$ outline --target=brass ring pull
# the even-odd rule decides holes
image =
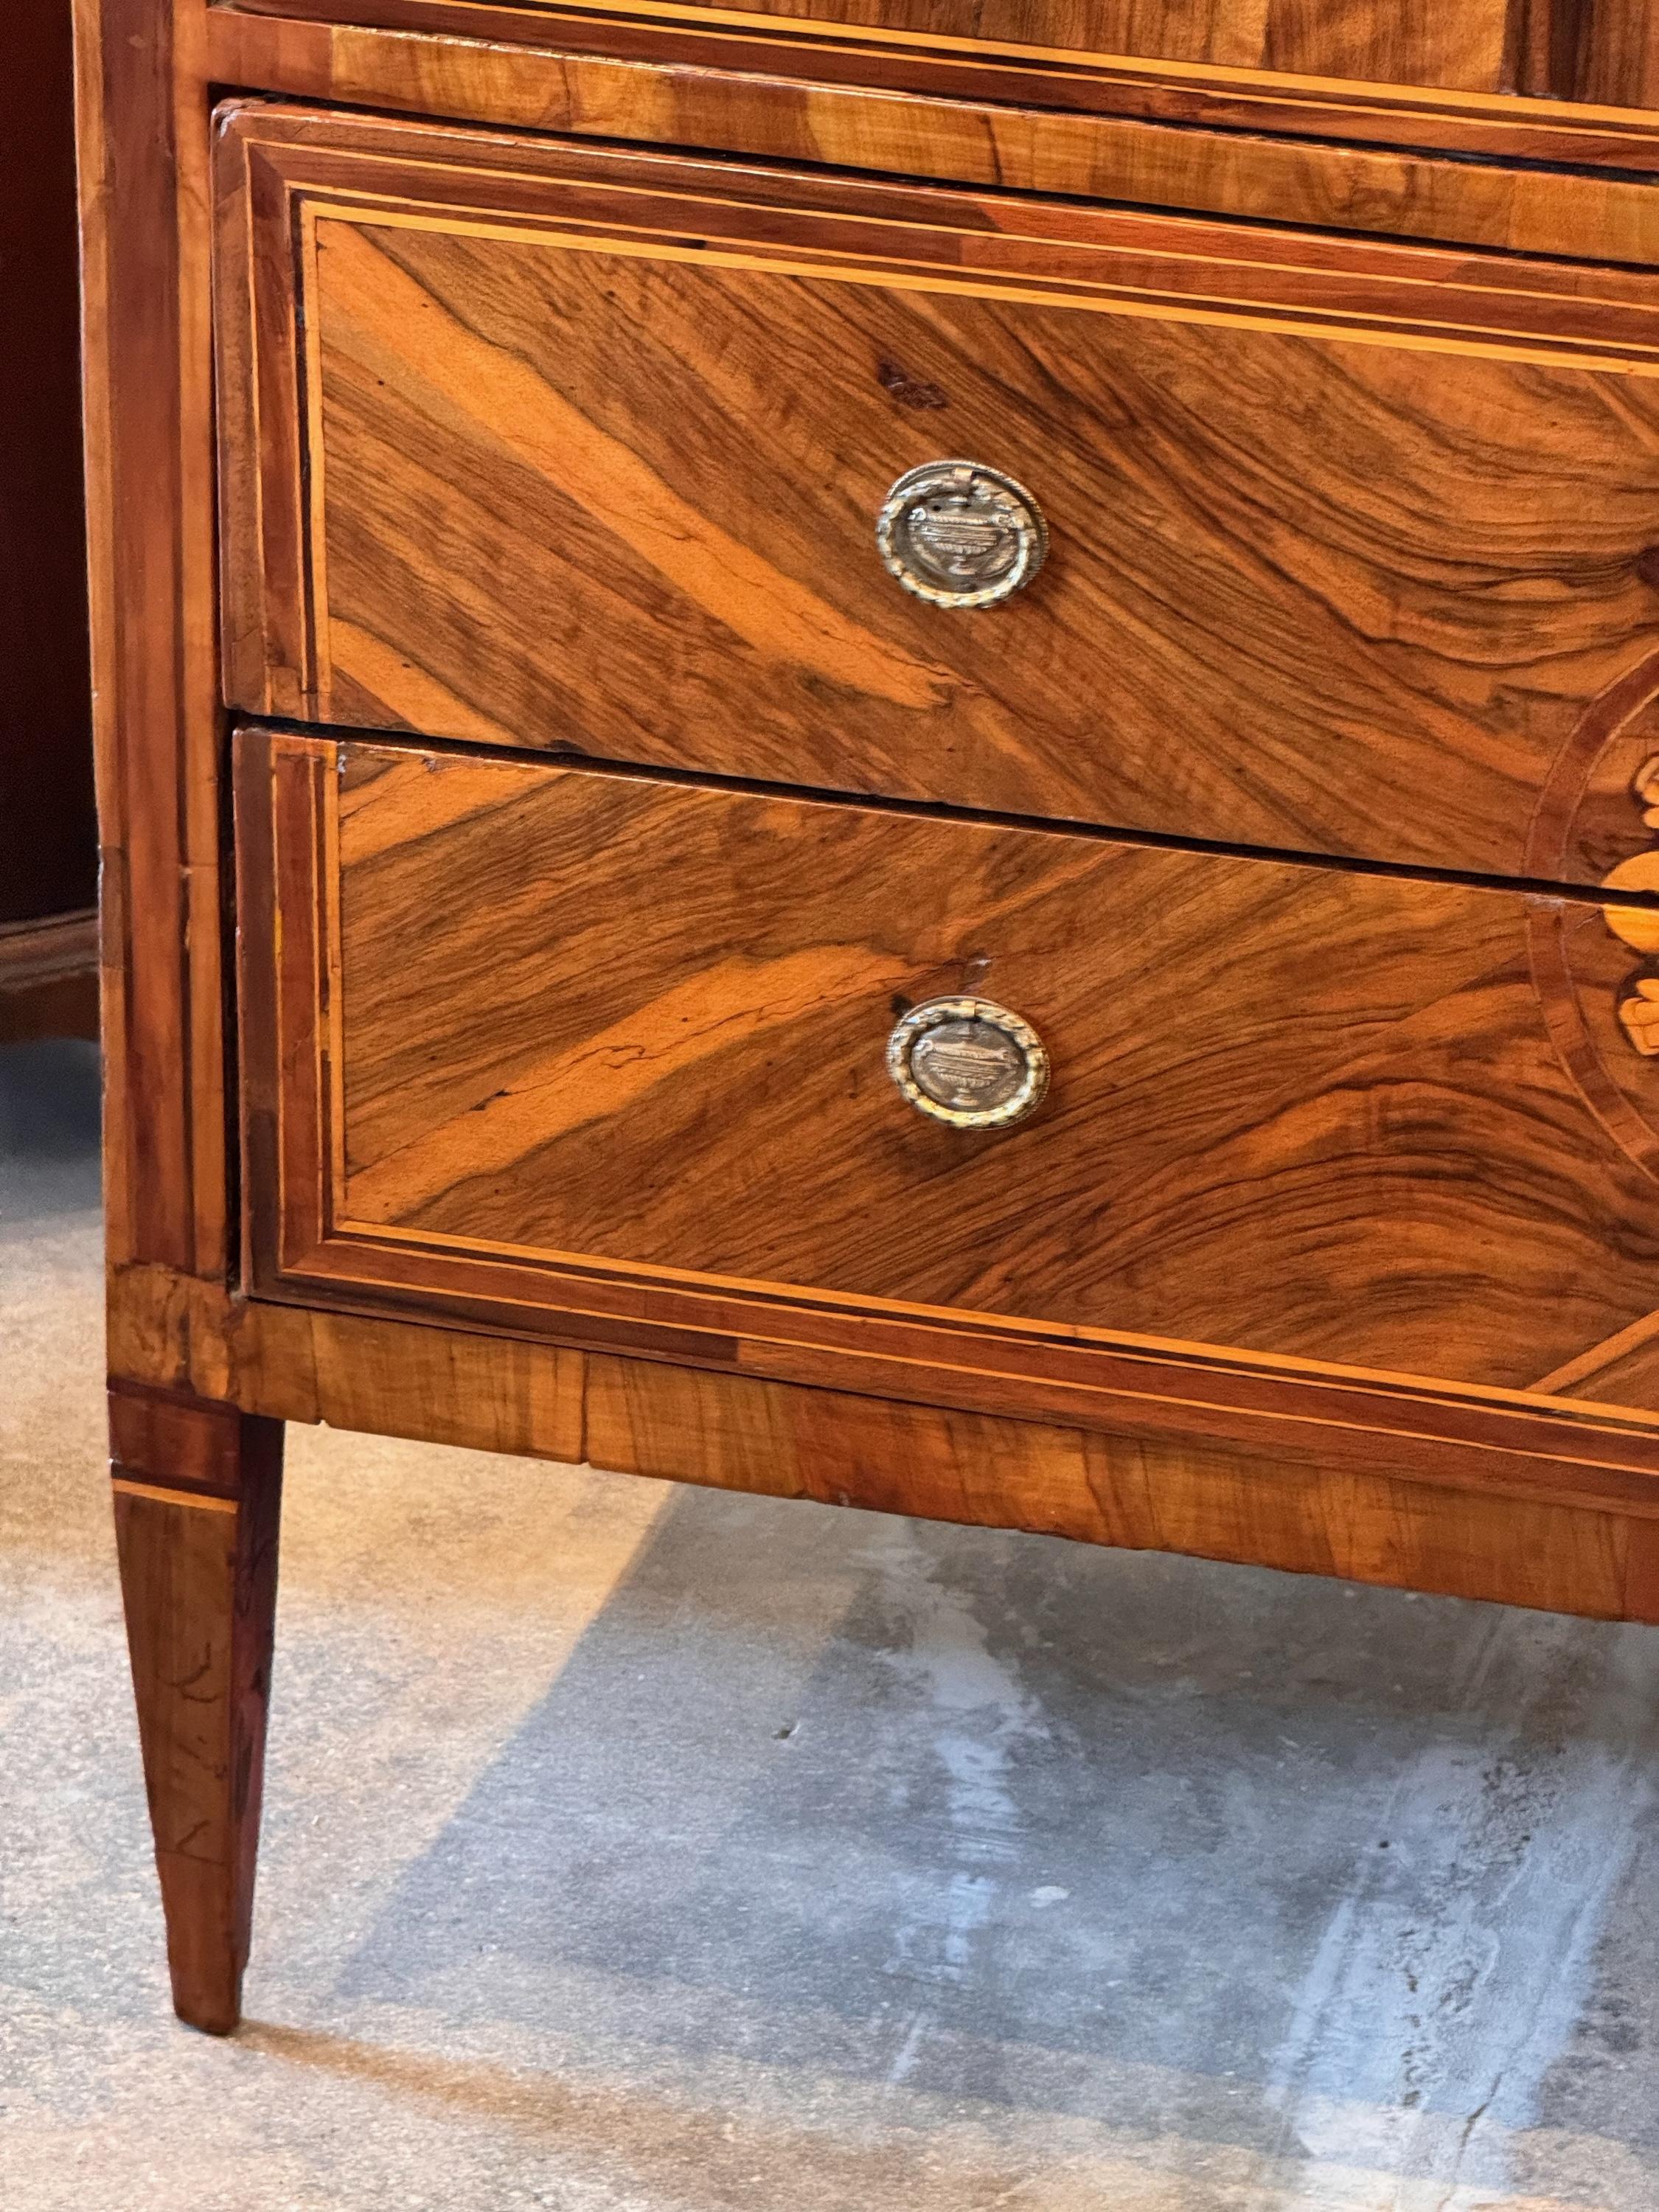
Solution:
[[[1037,1034],[1018,1016],[990,1000],[968,996],[932,1000],[913,1008],[896,1024],[887,1042],[888,1073],[902,1097],[919,1113],[960,1129],[1007,1128],[1033,1115],[1048,1091],[1049,1058]]]
[[[984,607],[1006,599],[1030,582],[1045,560],[1049,539],[1046,524],[1032,495],[1012,478],[978,462],[945,459],[911,469],[891,486],[878,512],[876,538],[883,563],[905,589],[935,605],[956,608]]]

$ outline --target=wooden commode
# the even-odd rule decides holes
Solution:
[[[1641,0],[1368,0],[1176,8],[1157,0],[78,0],[94,628],[101,803],[112,1457],[122,1574],[178,2010],[202,2028],[233,2027],[247,1955],[276,1579],[282,1424],[291,1419],[1620,1619],[1659,1622],[1659,33]]]

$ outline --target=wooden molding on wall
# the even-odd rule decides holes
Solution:
[[[68,10],[55,0],[7,10],[5,65],[0,71],[0,143],[5,146],[5,191],[0,197],[0,661],[6,672],[0,706],[0,927],[42,921],[89,906],[95,896],[96,834],[94,818],[79,384],[72,63]],[[84,1012],[44,976],[30,985],[28,1008],[11,995],[0,952],[0,1038],[84,1021]]]
[[[98,923],[94,908],[0,927],[0,1044],[55,1036],[95,1039],[98,1023]]]

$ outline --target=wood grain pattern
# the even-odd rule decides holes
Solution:
[[[1659,40],[1656,40],[1651,13],[1639,0],[1592,0],[1588,21],[1571,47],[1569,65],[1559,73],[1564,97],[1641,109],[1659,106]]]
[[[1262,161],[1272,173],[1274,141],[1253,143],[1238,133],[1291,134],[1316,143],[1280,150],[1338,168],[1344,143],[1405,149],[1433,179],[1436,152],[1553,164],[1570,199],[1577,179],[1559,176],[1563,164],[1650,173],[1659,158],[1655,122],[1617,89],[1645,82],[1644,62],[1607,73],[1610,106],[1571,100],[1589,66],[1581,7],[1521,4],[1512,93],[1457,92],[1103,56],[1003,58],[984,43],[889,42],[851,30],[808,39],[764,21],[720,21],[708,11],[623,15],[477,0],[352,0],[347,23],[338,0],[222,0],[207,16],[211,74],[216,83],[508,127],[555,129],[644,142],[829,160],[891,173],[1004,182],[984,150],[1011,165],[1005,181],[1050,191],[1087,189],[1051,165],[1039,179],[1023,173],[1036,151],[1081,144],[1066,130],[1073,117],[1118,118],[1220,131],[1239,161],[1233,189]],[[1386,225],[1323,194],[1299,215],[1342,226],[1417,231],[1417,195],[1389,193]],[[1163,173],[1179,205],[1182,144],[1202,167],[1210,157],[1205,140],[1176,136]],[[949,104],[916,109],[904,160],[892,155],[908,94],[939,94]],[[1490,179],[1465,173],[1471,215],[1486,207]]]
[[[902,1400],[1171,1440],[1196,1435],[1334,1470],[1407,1470],[1413,1478],[1547,1501],[1647,1510],[1659,1468],[1659,1422],[1559,1395],[1442,1384],[1152,1339],[1079,1341],[1075,1333],[969,1317],[871,1310],[823,1296],[684,1286],[640,1273],[340,1233],[327,1219],[327,1177],[337,1154],[336,1054],[325,1015],[336,986],[325,943],[325,779],[315,745],[252,731],[242,735],[239,793],[248,1281],[283,1296],[380,1310],[440,1312],[489,1330],[542,1334],[565,1344]],[[163,1271],[162,1344],[198,1310]],[[272,752],[287,753],[280,887],[270,781]],[[131,1371],[165,1380],[148,1321],[130,1348]],[[115,1318],[155,1271],[119,1271]],[[193,1337],[193,1361],[225,1324],[217,1307]],[[218,1395],[222,1382],[195,1365],[193,1388]]]
[[[496,126],[681,146],[1042,193],[1063,193],[1331,228],[1632,263],[1655,258],[1659,222],[1644,172],[1659,166],[1659,130],[1594,128],[1584,116],[1548,110],[1548,122],[1398,115],[1401,136],[1426,131],[1489,155],[1478,163],[1400,146],[1333,143],[1266,135],[1262,125],[1366,130],[1376,125],[1373,111],[1251,115],[1255,129],[1194,130],[1193,118],[1066,112],[1087,88],[1014,82],[1000,98],[968,98],[961,66],[942,72],[936,89],[884,89],[832,71],[868,70],[870,57],[819,49],[805,56],[815,73],[803,77],[800,51],[773,42],[747,70],[672,60],[653,30],[649,66],[610,55],[404,35],[359,27],[216,15],[223,82],[270,83],[302,96],[471,118]]]
[[[996,1416],[1148,1443],[1203,1442],[1332,1475],[1371,1474],[1497,1498],[1659,1518],[1659,1418],[1570,1397],[1465,1389],[1163,1344],[1079,1345],[1030,1334],[1018,1342],[868,1314],[805,1315],[807,1334],[791,1334],[798,1309],[772,1314],[750,1302],[747,1339],[653,1323],[632,1300],[629,1328],[595,1322],[574,1279],[561,1286],[561,1311],[517,1308],[506,1300],[449,1300],[449,1314],[413,1300],[397,1279],[366,1282],[360,1255],[355,1279],[331,1279],[307,1292],[310,1303],[246,1295],[149,1265],[121,1269],[115,1279],[110,1356],[113,1372],[151,1386],[213,1396],[276,1416],[406,1436],[422,1408],[443,1404],[443,1441],[475,1443],[497,1434],[497,1449],[574,1458],[586,1345],[625,1346],[630,1363],[693,1362],[702,1372]]]
[[[1460,0],[1456,7],[1435,9],[1427,0],[1336,0],[1315,9],[1293,0],[1262,0],[1247,8],[1232,0],[1204,0],[1188,7],[1171,0],[750,0],[741,9],[699,0],[599,0],[594,12],[616,18],[737,29],[770,27],[812,37],[854,35],[900,46],[913,43],[1042,58],[1070,56],[1146,57],[1231,71],[1262,70],[1285,74],[1493,92],[1516,88],[1524,20],[1545,12],[1502,0]],[[393,20],[435,25],[456,19],[457,9],[404,0]],[[557,9],[528,6],[516,11],[532,23],[538,15],[567,16],[581,9],[567,0]],[[357,18],[359,5],[346,9],[330,1],[335,13]]]
[[[1377,1432],[1370,1465],[1328,1466],[1278,1454],[1264,1423],[1255,1450],[1135,1431],[1127,1403],[1118,1429],[1076,1430],[690,1370],[415,1322],[228,1297],[212,1286],[146,1267],[126,1275],[113,1359],[175,1393],[207,1387],[274,1417],[396,1435],[433,1434],[453,1443],[771,1495],[911,1512],[1138,1547],[1170,1550],[1611,1618],[1659,1619],[1659,1475],[1641,1511],[1618,1509],[1588,1489],[1572,1506],[1483,1485],[1482,1454],[1465,1454],[1459,1484],[1428,1480],[1407,1443]]]
[[[1613,1141],[1556,1042],[1531,975],[1528,918],[1539,908],[1615,946],[1595,907],[1506,892],[564,770],[544,764],[248,734],[239,820],[275,825],[275,851],[244,843],[246,1001],[267,1047],[249,1039],[251,1236],[256,1285],[310,1279],[325,1245],[342,1279],[373,1283],[388,1250],[461,1297],[472,1264],[529,1273],[566,1258],[645,1286],[649,1280],[995,1316],[1519,1389],[1649,1310],[1656,1221],[1649,1164]],[[1051,1101],[1029,1128],[991,1139],[925,1123],[896,1097],[880,1061],[896,1008],[969,985],[992,990],[1037,1028],[1054,1061]],[[261,881],[280,886],[284,970],[264,958]]]
[[[1537,799],[1577,723],[1658,641],[1659,294],[1650,278],[1511,264],[1020,204],[730,173],[498,141],[469,174],[447,133],[249,115],[230,121],[222,175],[228,681],[232,702],[308,717],[1257,844],[1518,874]],[[1004,608],[963,615],[910,600],[873,555],[873,514],[896,474],[945,451],[990,460],[1036,490],[1056,550],[1033,589]],[[1475,343],[1580,354],[1589,367],[1482,356]],[[493,212],[493,232],[422,206],[441,191]]]
[[[216,665],[207,114],[201,0],[76,0],[94,737],[102,870],[106,1215],[110,1255],[222,1275],[228,1260]]]
[[[233,1405],[206,1401],[186,1387],[166,1389],[112,1374],[108,1405],[112,1460],[124,1476],[153,1485],[234,1500],[242,1493],[250,1439],[240,1413]]]
[[[117,1539],[146,1784],[165,1913],[175,2009],[186,2022],[213,2033],[227,2033],[237,2025],[251,1930],[275,1604],[283,1432],[281,1423],[173,1395],[148,1407],[129,1384],[112,1391],[112,1472]]]
[[[1026,1425],[595,1357],[587,1363],[586,1455],[598,1466],[731,1488],[981,1524],[1002,1522],[1015,1499],[1021,1528],[1121,1547],[1165,1551],[1616,1618],[1659,1619],[1659,1588],[1631,1581],[1632,1559],[1647,1560],[1650,1523],[1431,1489],[1389,1478],[1311,1472],[1198,1443],[1157,1443]]]

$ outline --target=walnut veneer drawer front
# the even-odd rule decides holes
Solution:
[[[1545,1382],[1649,1312],[1659,1252],[1654,1064],[1632,1051],[1616,1012],[1635,956],[1589,902],[692,785],[620,773],[253,731],[238,740],[253,1285],[583,1310],[625,1321],[761,1295],[1194,1342],[1518,1389]],[[884,1054],[906,1009],[968,994],[1018,1018],[1047,1053],[1051,1085],[1030,1119],[1002,1128],[944,1125],[902,1096]]]
[[[1659,630],[1659,281],[1646,274],[653,156],[252,109],[224,125],[219,170],[227,679],[232,704],[255,711],[1255,845],[1588,882],[1641,840],[1622,799],[1588,846],[1559,834],[1584,764],[1644,707]],[[898,478],[950,459],[980,464],[1021,486],[1048,530],[1048,556],[1000,605],[941,605],[906,590],[878,548],[878,517]],[[969,580],[993,573],[1013,541],[976,480],[936,537]]]

